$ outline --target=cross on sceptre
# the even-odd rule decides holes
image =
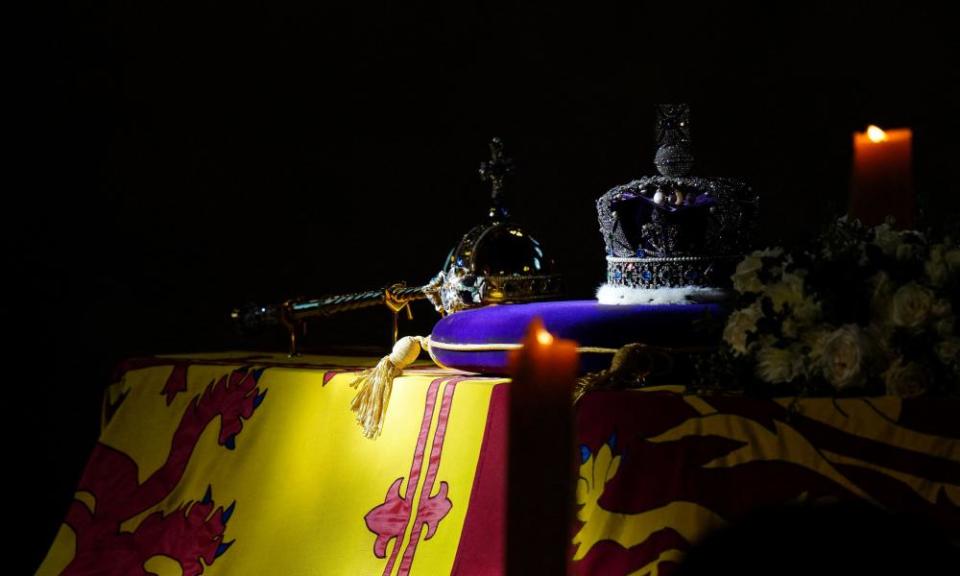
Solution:
[[[481,163],[479,171],[481,180],[490,182],[491,188],[491,206],[489,214],[490,218],[507,218],[509,215],[503,199],[503,184],[506,177],[513,172],[514,166],[512,160],[504,155],[502,140],[498,137],[493,137],[489,144],[491,159]]]

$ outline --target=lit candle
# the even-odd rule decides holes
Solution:
[[[915,199],[912,176],[912,133],[910,129],[883,130],[871,125],[863,132],[854,132],[854,163],[849,212],[867,225],[875,225],[883,222],[887,216],[894,216],[898,228],[911,228],[914,223]]]
[[[507,528],[507,574],[565,574],[573,506],[575,471],[572,398],[578,369],[577,345],[572,341],[558,339],[545,330],[539,318],[531,322],[521,349],[512,353],[510,358],[511,374],[510,395]]]

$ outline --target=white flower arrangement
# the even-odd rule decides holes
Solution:
[[[889,222],[870,229],[844,217],[810,250],[790,253],[779,247],[757,251],[742,259],[731,279],[740,300],[724,326],[723,338],[733,362],[740,363],[757,382],[780,391],[812,394],[851,393],[883,393],[907,397],[937,393],[956,394],[960,385],[960,336],[956,331],[956,312],[960,306],[960,247],[949,240],[934,242],[915,230],[897,231]]]

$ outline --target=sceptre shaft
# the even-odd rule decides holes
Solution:
[[[436,292],[436,281],[423,286],[409,287],[402,283],[397,283],[386,288],[307,299],[291,299],[280,304],[267,306],[255,305],[234,309],[231,313],[231,318],[241,326],[248,329],[266,325],[282,324],[289,332],[289,354],[293,356],[298,355],[298,336],[305,327],[304,321],[309,318],[324,317],[349,311],[385,305],[393,315],[393,341],[396,342],[399,330],[398,317],[401,312],[406,312],[408,319],[412,319],[411,302],[428,299],[431,292]]]

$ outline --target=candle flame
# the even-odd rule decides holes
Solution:
[[[888,140],[888,137],[885,131],[875,125],[871,125],[867,127],[866,133],[870,141],[876,143]]]
[[[549,332],[541,328],[537,330],[536,337],[538,342],[543,345],[548,345],[553,342],[554,338]]]

